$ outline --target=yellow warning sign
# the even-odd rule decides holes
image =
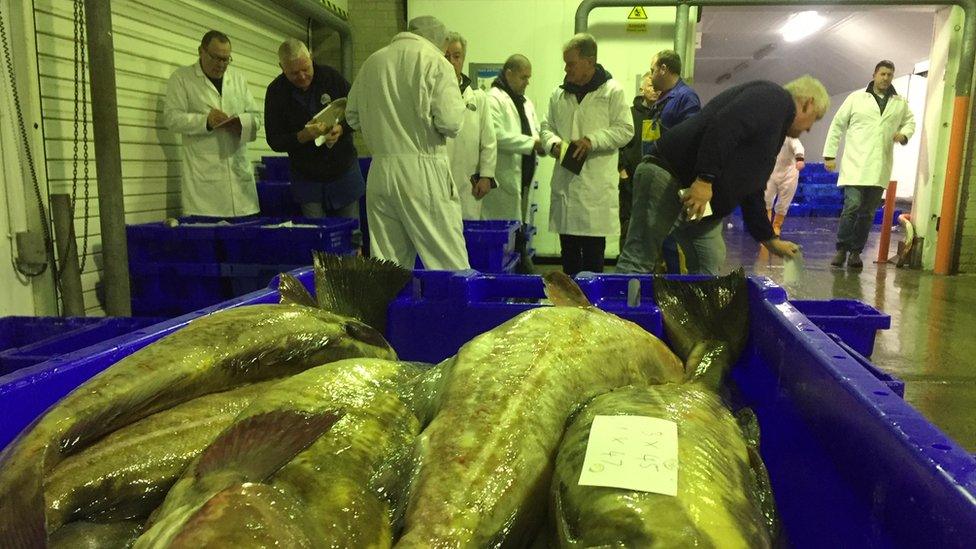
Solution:
[[[629,20],[644,20],[648,19],[646,12],[644,8],[640,6],[635,6],[630,12],[627,18]]]

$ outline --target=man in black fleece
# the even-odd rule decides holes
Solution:
[[[809,75],[782,86],[766,81],[749,82],[726,90],[709,102],[699,114],[677,125],[658,140],[653,151],[637,169],[634,178],[634,196],[629,234],[617,265],[617,273],[651,273],[656,265],[662,241],[672,229],[685,253],[689,272],[718,275],[725,262],[725,247],[721,232],[721,220],[739,205],[749,233],[776,255],[793,258],[799,248],[795,243],[780,240],[775,234],[765,211],[764,190],[785,136],[798,137],[823,116],[829,107],[829,96],[821,83]],[[709,204],[712,213],[704,215]]]

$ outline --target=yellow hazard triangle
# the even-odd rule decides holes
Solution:
[[[627,18],[629,20],[644,20],[648,19],[646,12],[644,8],[640,6],[635,6],[630,12]]]

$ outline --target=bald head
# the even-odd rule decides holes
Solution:
[[[505,62],[502,69],[502,76],[507,85],[518,95],[524,95],[527,86],[531,77],[531,64],[527,57],[521,54],[513,54]]]

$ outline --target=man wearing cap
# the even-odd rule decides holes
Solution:
[[[453,182],[445,140],[457,136],[461,128],[465,109],[454,68],[445,57],[446,27],[433,16],[413,18],[408,24],[408,31],[396,34],[389,45],[372,54],[363,64],[350,92],[346,112],[346,120],[353,129],[361,131],[373,158],[367,181],[367,212],[372,255],[412,269],[417,255],[428,269],[457,270],[469,268],[463,233],[460,196]]]

